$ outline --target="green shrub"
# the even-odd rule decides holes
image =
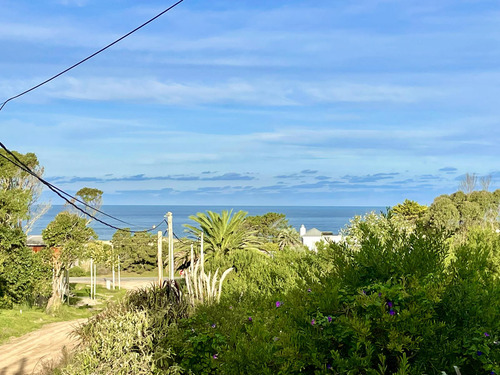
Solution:
[[[78,266],[75,266],[70,269],[69,270],[69,276],[72,277],[82,277],[87,276],[87,272],[82,268]]]

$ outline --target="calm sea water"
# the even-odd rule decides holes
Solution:
[[[199,212],[204,212],[208,210],[220,213],[223,209],[233,209],[233,213],[239,210],[247,211],[249,215],[262,215],[268,212],[284,213],[290,224],[298,231],[303,223],[307,229],[316,228],[323,231],[331,231],[336,233],[347,224],[352,217],[374,211],[379,212],[385,210],[385,207],[345,206],[217,206],[164,206],[142,205],[105,205],[100,210],[130,224],[124,224],[99,214],[97,217],[106,222],[120,228],[128,227],[134,230],[150,229],[163,221],[166,213],[170,211],[173,215],[173,225],[174,233],[181,238],[185,236],[183,224],[195,224],[189,217]],[[63,206],[53,206],[36,224],[30,234],[39,234],[56,215],[66,208]],[[116,231],[93,220],[91,224],[101,240],[109,240]],[[166,224],[162,223],[154,232],[166,229]]]

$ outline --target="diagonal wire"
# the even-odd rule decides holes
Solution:
[[[83,59],[64,70],[40,83],[14,96],[9,98],[0,105],[0,112],[7,103],[28,93],[46,84],[64,74],[80,65],[114,45],[142,28],[155,20],[175,7],[179,4],[185,0],[180,0],[174,4],[139,26],[134,29],[121,37],[92,54]]]
[[[28,167],[28,166],[18,159],[16,155],[6,148],[4,144],[0,141],[0,147],[4,149],[7,153],[13,157],[16,161],[11,160],[6,156],[0,153],[0,156],[37,179],[57,195],[69,204],[87,216],[108,227],[118,230],[126,230],[126,229],[117,227],[102,220],[91,214],[75,204],[73,200],[74,200],[92,209],[93,210],[113,219],[129,225],[136,226],[136,225],[121,220],[98,209],[92,207],[85,202],[80,200],[48,182],[39,176]],[[148,232],[154,230],[158,226],[162,224],[165,220],[163,219],[158,225],[146,230],[132,230],[128,229],[131,233],[144,232]],[[70,197],[72,201],[65,197],[66,196]]]

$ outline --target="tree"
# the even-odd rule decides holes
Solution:
[[[480,182],[481,184],[482,190],[487,191],[489,190],[489,187],[491,183],[492,177],[491,175],[487,175],[480,178]]]
[[[102,206],[102,197],[103,191],[95,188],[84,187],[75,194],[81,201],[85,202],[89,206],[85,206],[82,208],[88,215],[96,216],[97,212]],[[87,224],[89,224],[93,219],[87,216]],[[73,200],[73,204],[77,201]]]
[[[447,196],[441,196],[436,198],[429,208],[428,212],[428,216],[429,222],[432,227],[439,229],[444,229],[450,231],[454,231],[459,228],[460,218],[460,214],[456,206],[451,199]]]
[[[111,241],[114,248],[114,253],[116,256],[120,256],[123,270],[138,272],[139,273],[151,270],[155,268],[157,264],[157,242],[154,234],[146,232],[139,232],[132,234],[128,227],[116,231],[113,236]]]
[[[249,229],[245,226],[245,218],[248,212],[239,211],[232,215],[232,211],[223,210],[221,214],[215,213],[211,211],[207,211],[207,213],[199,213],[188,217],[199,225],[199,228],[188,224],[183,225],[187,228],[187,232],[197,237],[204,233],[205,247],[206,254],[226,254],[236,249],[251,248],[256,249],[258,244],[258,240],[253,230]]]
[[[469,194],[475,190],[477,185],[477,175],[473,174],[466,173],[466,174],[460,182],[459,186],[459,190],[462,190],[465,194]]]
[[[42,236],[45,243],[52,249],[52,265],[54,270],[54,274],[52,284],[52,295],[47,305],[47,311],[51,311],[57,308],[60,304],[63,296],[60,291],[64,281],[64,274],[74,263],[80,254],[84,252],[84,247],[86,243],[97,238],[94,230],[86,225],[86,220],[74,214],[65,211],[58,214],[52,222],[48,224],[47,228],[42,231]]]
[[[392,208],[394,214],[402,217],[406,220],[413,222],[415,222],[424,215],[428,208],[429,207],[421,205],[414,201],[406,199],[402,204],[398,204]]]
[[[7,307],[13,303],[32,302],[35,292],[36,286],[44,284],[43,279],[47,278],[47,273],[52,271],[44,268],[41,262],[40,256],[33,254],[32,250],[26,247],[26,236],[23,232],[23,221],[25,225],[24,229],[29,230],[29,224],[33,223],[36,218],[34,213],[36,211],[35,203],[41,189],[39,180],[10,162],[6,158],[11,160],[15,158],[1,149],[0,166],[0,298],[0,305]],[[31,153],[23,154],[13,151],[14,156],[27,166],[38,175],[43,174],[43,168],[39,164],[35,154]]]

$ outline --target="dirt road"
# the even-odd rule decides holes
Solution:
[[[86,321],[86,318],[72,321],[52,323],[47,325],[36,331],[27,334],[21,337],[13,339],[0,347],[0,375],[15,375],[34,374],[41,369],[41,362],[46,361],[57,360],[61,357],[63,346],[70,350],[77,344],[77,339],[69,335],[75,326]]]

